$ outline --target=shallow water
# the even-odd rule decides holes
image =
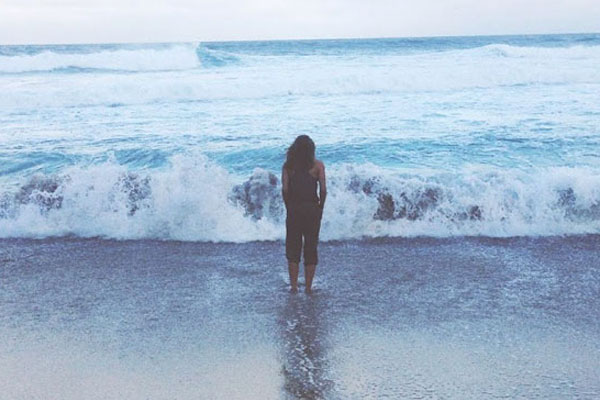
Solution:
[[[321,258],[313,295],[288,294],[282,242],[254,242],[238,244],[84,239],[0,240],[0,387],[6,398],[86,399],[190,399],[194,398],[253,399],[316,399],[413,398],[481,399],[486,398],[594,399],[600,397],[600,267],[600,236],[498,239],[468,238],[433,239],[429,238],[329,242],[320,245]]]

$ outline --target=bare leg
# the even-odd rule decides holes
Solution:
[[[311,293],[312,291],[312,285],[313,279],[315,274],[316,266],[315,264],[311,264],[309,265],[305,265],[305,280],[306,284],[305,291],[307,293]]]
[[[290,288],[292,292],[297,292],[297,286],[299,271],[299,263],[292,262],[288,262],[288,267],[290,284]]]

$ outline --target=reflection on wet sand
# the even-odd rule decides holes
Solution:
[[[328,398],[327,393],[333,388],[333,382],[327,378],[327,361],[324,349],[325,335],[324,327],[326,322],[322,320],[324,303],[322,298],[316,294],[309,295],[289,294],[279,316],[280,320],[282,363],[282,372],[284,379],[284,393],[287,398],[300,399],[321,399]]]

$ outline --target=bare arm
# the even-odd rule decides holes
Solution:
[[[318,177],[319,187],[319,205],[322,210],[324,207],[325,202],[327,194],[326,182],[325,167],[324,165],[321,161],[319,164],[319,173]]]
[[[287,169],[284,166],[282,169],[282,195],[286,208],[288,207],[289,195],[289,177]]]

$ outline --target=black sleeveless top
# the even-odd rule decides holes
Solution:
[[[314,177],[306,170],[299,170],[295,171],[289,171],[290,177],[289,177],[290,203],[318,203],[317,190],[317,185],[318,179]]]

